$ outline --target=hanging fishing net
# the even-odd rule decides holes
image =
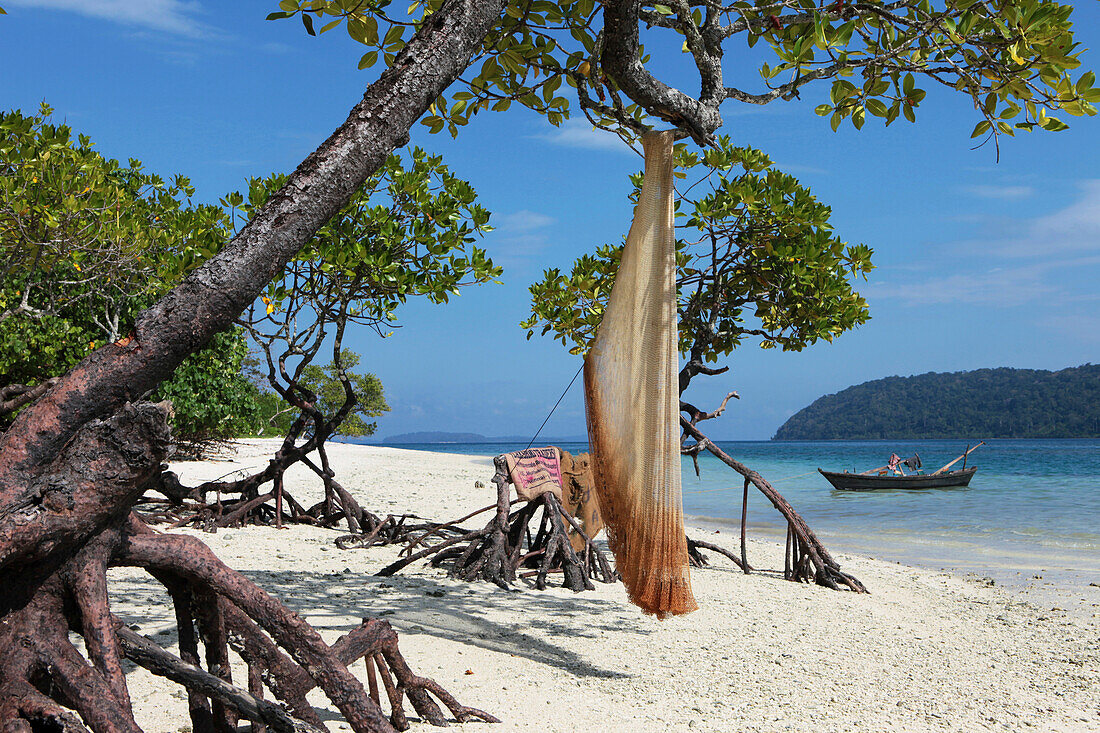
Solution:
[[[645,134],[645,178],[612,292],[595,339],[584,361],[586,410],[596,489],[611,548],[631,602],[661,618],[697,609],[691,590],[681,501],[675,245],[673,203],[673,130]]]

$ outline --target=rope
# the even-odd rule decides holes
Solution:
[[[583,361],[581,365],[563,392],[538,429],[525,448],[525,450],[531,447],[554,412],[564,398],[583,369]]]
[[[583,362],[549,412],[544,420],[525,448],[525,450],[531,447],[543,429],[582,371],[584,366]],[[709,493],[736,490],[740,487],[725,487],[724,488],[697,490],[686,491],[682,492],[694,494]],[[771,483],[776,483],[809,475],[815,473],[815,470],[800,474],[777,479]]]
[[[684,491],[683,493],[699,494],[704,493],[710,493],[727,491],[740,490],[742,487],[735,486],[729,487],[711,489],[696,490]],[[776,483],[806,476],[817,472],[816,470],[800,474],[781,478],[769,483]]]

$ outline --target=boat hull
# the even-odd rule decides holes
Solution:
[[[900,476],[885,476],[830,472],[817,469],[837,490],[858,491],[889,489],[924,489],[967,486],[978,468],[972,467],[939,474]]]

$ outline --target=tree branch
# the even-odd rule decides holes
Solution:
[[[630,99],[642,106],[648,113],[661,118],[689,132],[701,146],[710,146],[714,131],[723,124],[717,106],[707,105],[660,81],[646,70],[640,59],[640,0],[610,0],[604,4],[604,40],[601,65]]]
[[[147,392],[168,376],[185,357],[203,346],[214,334],[226,328],[331,216],[345,205],[364,180],[381,166],[390,152],[407,141],[409,128],[463,71],[503,9],[503,0],[450,0],[424,21],[419,30],[351,112],[346,122],[296,169],[282,190],[217,254],[143,314],[136,325],[136,335],[97,350],[66,375],[50,393],[17,418],[17,426],[0,437],[0,507],[8,487],[22,482],[48,462],[85,422],[111,413],[127,400]]]

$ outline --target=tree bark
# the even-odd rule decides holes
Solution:
[[[206,547],[193,539],[141,534],[117,543],[111,540],[146,487],[157,477],[170,442],[164,408],[135,402],[169,376],[182,360],[228,326],[395,149],[407,141],[409,128],[466,67],[503,10],[503,0],[449,0],[430,16],[339,128],[293,172],[286,186],[218,253],[140,316],[133,333],[92,353],[33,403],[26,406],[0,438],[0,717],[5,731],[51,730],[136,733],[119,661],[117,634],[112,633],[105,589],[106,560],[101,542],[119,545],[111,561],[139,562],[181,577],[193,587],[184,594],[215,615],[202,617],[212,666],[223,669],[226,635],[218,613],[221,598],[230,599],[269,630],[335,702],[355,731],[384,731],[393,729],[360,685],[307,624],[254,586],[217,563]],[[66,638],[70,625],[88,635],[89,664]],[[214,730],[231,725],[236,714],[222,708],[223,697],[210,710]],[[191,627],[192,646],[194,613],[177,606],[177,615]],[[459,705],[458,717],[489,717]],[[432,683],[419,688],[439,696]],[[82,724],[65,707],[77,709]]]
[[[0,508],[12,501],[13,486],[52,461],[63,445],[88,421],[105,416],[155,387],[188,355],[201,348],[214,334],[227,328],[269,282],[334,213],[347,204],[355,190],[382,165],[389,153],[408,140],[408,130],[436,98],[459,76],[504,8],[501,0],[453,0],[432,14],[337,130],[297,168],[285,185],[224,248],[139,317],[134,334],[93,352],[35,404],[23,412],[0,440]]]

